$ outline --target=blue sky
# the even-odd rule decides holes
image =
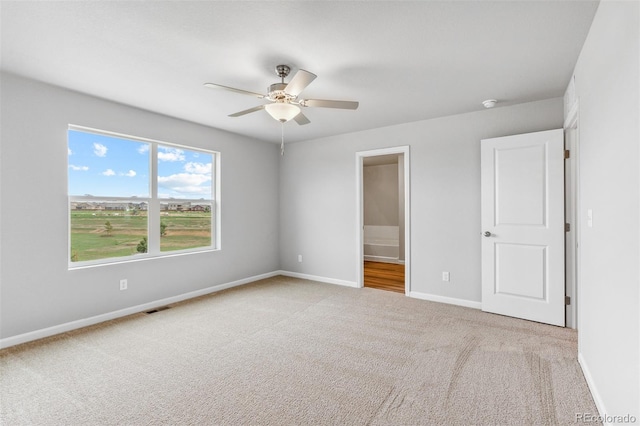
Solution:
[[[131,140],[73,130],[68,130],[68,157],[69,195],[84,196],[84,195],[120,197],[149,197],[150,155],[150,144]],[[163,198],[185,198],[190,199],[211,198],[212,170],[212,154],[168,146],[158,145],[158,197]]]

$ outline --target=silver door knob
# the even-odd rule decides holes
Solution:
[[[487,231],[486,231],[482,234],[486,237],[490,237],[492,235],[491,232]]]

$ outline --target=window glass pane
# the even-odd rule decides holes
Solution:
[[[148,202],[131,202],[130,200],[114,201],[93,200],[89,202],[70,202],[70,251],[71,262],[78,262],[134,255],[147,252],[146,244],[147,236],[147,222]]]
[[[68,194],[78,196],[140,197],[145,198],[149,197],[149,144],[110,136],[74,130],[68,130]]]
[[[160,202],[161,214],[160,237],[160,248],[161,252],[189,249],[201,247],[208,247],[212,245],[212,213],[214,209],[211,201],[201,201],[177,202],[169,200]]]
[[[165,199],[171,198],[180,199],[195,199],[212,200],[212,176],[213,154],[158,145],[158,198]]]
[[[126,136],[76,127],[70,127],[68,131],[68,174],[70,263],[106,264],[131,256],[155,257],[164,252],[213,248],[216,239],[214,183],[216,153],[187,149]],[[150,222],[156,229],[149,229]]]

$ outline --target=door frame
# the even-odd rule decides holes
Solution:
[[[570,171],[564,175],[570,180],[566,186],[565,201],[570,207],[565,213],[565,221],[570,224],[571,231],[565,234],[566,242],[565,262],[567,291],[566,295],[570,297],[570,305],[566,305],[566,327],[575,329],[579,328],[579,315],[578,302],[579,298],[580,244],[580,195],[579,144],[579,111],[577,99],[568,112],[563,126],[565,138],[565,149],[570,150],[570,158],[565,161],[570,161]],[[573,132],[573,136],[570,141],[567,136],[569,132]]]
[[[404,178],[404,241],[405,263],[405,295],[408,296],[411,288],[410,280],[411,274],[410,227],[410,147],[408,146],[401,146],[356,152],[356,202],[357,206],[356,210],[357,214],[356,219],[356,250],[358,262],[357,263],[357,278],[356,287],[361,288],[364,286],[364,255],[363,251],[364,237],[364,206],[363,169],[364,158],[376,156],[398,154],[403,154]]]

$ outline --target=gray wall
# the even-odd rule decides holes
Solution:
[[[394,164],[363,166],[363,207],[364,225],[387,226],[399,226],[399,200],[398,163]]]
[[[599,7],[575,69],[576,94],[579,101],[580,193],[581,198],[578,210],[581,222],[580,263],[578,291],[578,314],[579,350],[582,364],[602,414],[615,415],[631,414],[640,420],[640,341],[639,293],[640,279],[640,151],[638,147],[640,139],[639,123],[640,119],[639,96],[640,6],[639,2],[624,2],[602,1]],[[593,227],[586,227],[586,209],[593,210]]]
[[[289,144],[280,168],[281,269],[356,283],[358,269],[356,215],[356,151],[406,145],[410,145],[411,201],[411,273],[412,291],[479,302],[481,297],[480,231],[480,139],[563,127],[563,104],[561,98],[548,100],[359,132],[310,141]],[[441,271],[451,272],[451,283],[442,283]],[[305,262],[297,263],[296,254],[302,254]]]
[[[0,263],[0,338],[5,338],[138,305],[279,269],[278,234],[278,149],[275,145],[258,141],[57,88],[4,73],[0,76],[2,85],[1,162],[1,193],[2,216],[0,222],[2,255]],[[68,271],[67,142],[66,137],[68,123],[208,149],[221,151],[222,250],[218,251]],[[120,291],[118,284],[120,278],[129,278],[129,290]]]

